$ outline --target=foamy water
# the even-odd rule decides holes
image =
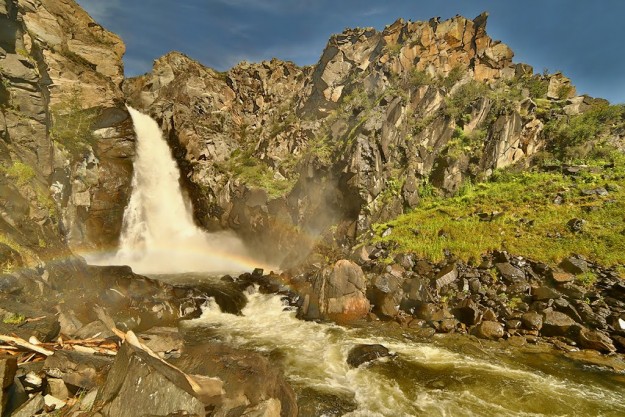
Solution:
[[[251,257],[240,239],[230,232],[208,233],[194,225],[191,205],[184,199],[180,186],[180,174],[176,163],[157,123],[150,117],[128,107],[136,133],[136,153],[132,183],[132,195],[123,215],[123,223],[118,252],[112,256],[96,258],[87,256],[89,262],[103,265],[120,264],[131,266],[134,271],[142,274],[188,272],[221,272],[233,273],[247,271],[261,265]]]
[[[528,367],[521,361],[492,359],[456,353],[432,343],[418,343],[395,337],[368,336],[363,329],[349,329],[334,325],[300,321],[292,310],[288,312],[278,296],[252,294],[242,316],[221,313],[218,306],[212,303],[205,310],[201,318],[194,321],[194,325],[214,327],[225,342],[267,353],[278,352],[287,377],[296,388],[310,387],[351,399],[357,404],[357,410],[344,415],[352,417],[395,416],[608,416],[625,415],[624,387],[617,384],[612,388],[602,380],[602,376],[574,368],[562,362],[562,372],[550,374]],[[396,358],[353,369],[346,364],[349,349],[360,343],[380,343],[397,354]]]

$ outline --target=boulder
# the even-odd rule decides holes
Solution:
[[[347,363],[352,367],[356,368],[362,364],[370,362],[380,358],[392,356],[387,348],[381,345],[377,344],[370,345],[366,344],[361,344],[354,347],[349,351],[347,359]]]
[[[575,321],[565,314],[560,312],[554,311],[545,311],[543,314],[543,325],[540,333],[544,336],[565,336],[571,327],[571,326],[575,325]]]
[[[574,274],[580,274],[588,271],[588,264],[585,260],[574,256],[563,259],[559,265],[564,271]]]
[[[577,340],[582,348],[587,349],[591,349],[596,350],[600,352],[609,353],[614,352],[616,349],[612,341],[608,335],[602,332],[582,327],[579,332]]]
[[[1,382],[0,391],[0,415],[4,414],[6,410],[7,404],[9,400],[8,390],[13,382],[16,375],[17,367],[17,361],[16,357],[8,356],[2,356],[0,359],[0,384]]]
[[[504,327],[500,323],[492,321],[483,321],[472,329],[471,334],[472,334],[480,338],[487,339],[496,340],[502,338],[504,335]]]
[[[404,294],[402,288],[403,279],[388,273],[375,276],[367,290],[367,295],[370,302],[373,306],[373,311],[380,316],[392,318],[398,314],[400,305]]]
[[[307,387],[298,392],[299,416],[318,416],[339,417],[344,415],[357,409],[357,405],[352,395],[351,397],[342,393],[340,394],[331,392],[327,392],[321,388],[315,388]]]
[[[335,265],[324,269],[312,277],[312,286],[304,295],[304,301],[300,308],[300,315],[307,319],[314,319],[319,318],[333,320],[339,322],[348,322],[365,317],[369,313],[370,303],[366,296],[366,280],[362,269],[353,262],[346,260],[339,260]]]
[[[142,417],[146,415],[163,415],[183,411],[190,414],[205,415],[205,406],[210,403],[220,398],[223,391],[221,381],[216,380],[211,384],[202,384],[204,389],[203,401],[199,397],[198,382],[181,371],[155,358],[146,352],[126,342],[118,353],[105,383],[98,393],[94,406],[103,414],[108,417]]]
[[[502,278],[507,284],[511,284],[525,279],[525,273],[520,269],[514,266],[508,262],[504,262],[500,263],[496,263],[495,266],[498,272]]]
[[[539,301],[543,301],[551,299],[556,299],[561,297],[560,293],[552,288],[545,286],[538,287],[532,288],[532,295],[533,299]]]
[[[535,311],[528,311],[522,315],[521,320],[524,327],[529,330],[541,330],[543,323],[543,316]]]
[[[464,299],[456,308],[452,309],[452,314],[462,323],[468,326],[472,326],[478,323],[481,319],[482,315],[477,304],[473,300],[469,299]]]

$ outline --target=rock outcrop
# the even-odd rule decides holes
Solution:
[[[316,66],[303,68],[276,60],[255,64],[243,63],[224,73],[218,73],[176,52],[156,60],[152,72],[128,81],[123,88],[133,105],[159,120],[181,168],[187,190],[193,201],[196,220],[208,229],[233,228],[272,260],[296,265],[318,240],[349,242],[366,232],[373,223],[388,220],[419,203],[419,189],[432,185],[450,195],[458,191],[464,182],[485,179],[497,168],[522,163],[546,145],[541,134],[547,112],[564,112],[554,105],[575,95],[569,79],[561,75],[534,75],[529,65],[513,63],[512,49],[486,35],[486,13],[472,20],[458,16],[445,21],[409,22],[399,20],[381,32],[370,28],[350,29],[331,38]]]
[[[74,1],[59,1],[37,0],[32,1],[2,0],[0,10],[3,26],[0,36],[0,95],[3,168],[11,181],[4,187],[7,200],[20,202],[20,211],[11,206],[4,209],[7,227],[28,221],[36,223],[37,227],[19,228],[19,232],[6,231],[17,245],[23,246],[35,253],[46,252],[41,246],[58,246],[65,242],[75,249],[92,249],[115,245],[120,232],[123,209],[127,202],[132,168],[131,158],[134,152],[131,124],[126,112],[121,87],[123,80],[123,65],[121,60],[125,47],[120,38],[104,29],[90,18]],[[55,257],[46,253],[42,258]],[[24,239],[35,241],[34,245]]]

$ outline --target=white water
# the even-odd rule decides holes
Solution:
[[[592,415],[615,416],[625,415],[625,406],[622,401],[625,390],[617,385],[607,388],[602,376],[562,365],[564,370],[551,374],[536,370],[507,356],[477,357],[452,351],[433,343],[416,343],[398,334],[378,337],[363,329],[349,329],[338,326],[299,321],[293,311],[286,311],[278,296],[257,294],[248,297],[248,303],[241,316],[223,314],[215,303],[210,303],[200,319],[194,320],[191,325],[215,329],[222,340],[233,345],[268,353],[278,351],[287,377],[295,388],[311,387],[355,400],[358,409],[345,415],[350,417],[405,416],[552,416]],[[398,354],[396,359],[353,369],[346,364],[347,354],[352,347],[362,343],[380,343]]]
[[[128,107],[136,133],[136,153],[132,183],[132,194],[124,213],[122,231],[118,252],[112,257],[89,261],[100,264],[121,264],[131,266],[135,272],[144,274],[190,272],[209,272],[232,273],[247,271],[256,266],[241,241],[235,235],[226,232],[208,233],[198,228],[193,221],[191,205],[185,201],[179,184],[180,174],[175,161],[157,123],[150,117]]]

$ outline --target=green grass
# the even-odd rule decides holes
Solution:
[[[6,174],[10,177],[16,180],[16,181],[19,186],[23,186],[32,180],[36,176],[34,168],[20,161],[16,161],[8,168],[6,168]]]
[[[389,222],[374,226],[374,242],[389,242],[394,252],[411,252],[433,261],[442,261],[445,249],[464,261],[479,260],[487,251],[504,249],[512,253],[554,265],[573,253],[581,254],[606,266],[625,266],[625,186],[605,196],[583,196],[580,191],[622,181],[625,177],[625,155],[614,153],[612,157],[617,167],[595,174],[587,173],[575,178],[566,177],[559,173],[539,172],[527,172],[521,173],[499,172],[488,182],[474,185],[465,189],[462,196],[445,198],[434,195],[424,197],[420,207]],[[586,221],[583,231],[574,234],[566,225],[571,218],[580,218]],[[481,221],[477,213],[502,212],[501,216],[489,222]],[[564,204],[555,204],[554,199],[559,194],[564,197]],[[380,237],[389,227],[393,228],[392,233],[385,237]],[[601,166],[608,161],[594,160],[593,165]]]
[[[9,314],[5,315],[2,321],[5,324],[19,324],[23,323],[26,319],[24,315],[17,313],[8,313]]]

